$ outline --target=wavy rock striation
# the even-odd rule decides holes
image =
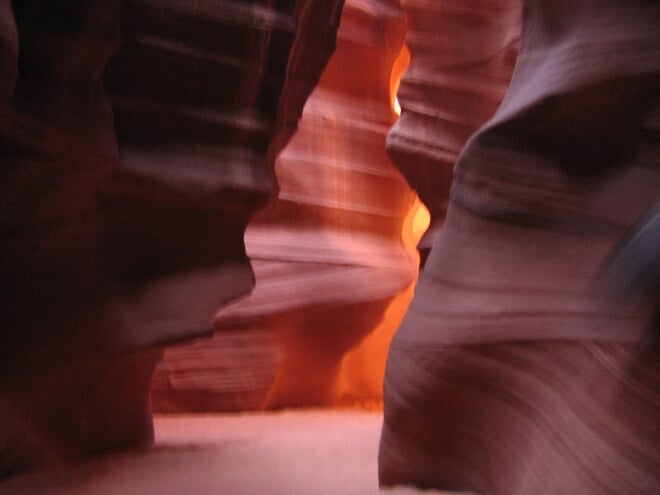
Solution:
[[[246,233],[246,248],[255,268],[257,285],[251,296],[219,311],[215,319],[217,332],[212,340],[167,349],[162,370],[156,376],[153,395],[157,410],[237,410],[340,403],[345,401],[381,398],[386,347],[409,299],[409,288],[417,273],[416,256],[404,242],[402,231],[412,232],[411,217],[417,199],[396,169],[389,163],[384,150],[386,132],[395,120],[390,89],[393,67],[401,49],[405,32],[404,16],[396,1],[348,1],[344,8],[335,51],[305,107],[299,130],[277,160],[275,170],[279,187],[278,199],[252,222]]]
[[[252,214],[269,198],[274,157],[292,135],[305,103],[334,47],[342,4],[341,0],[269,2],[154,0],[121,1],[30,0],[22,2],[0,2],[0,153],[3,167],[0,173],[2,243],[0,363],[0,471],[5,473],[52,460],[148,443],[152,436],[148,394],[152,372],[165,344],[212,333],[212,315],[220,305],[250,292],[254,283],[242,236]]]
[[[658,348],[641,344],[651,322],[648,308],[611,299],[598,281],[602,267],[618,240],[660,196],[660,151],[659,144],[660,6],[654,2],[525,2],[519,59],[509,89],[497,113],[469,140],[456,165],[447,220],[429,257],[409,311],[392,343],[385,380],[385,419],[380,449],[381,484],[412,483],[423,486],[495,494],[654,494],[660,491],[660,440],[657,427],[660,405]]]
[[[398,97],[402,110],[401,117],[389,132],[387,140],[388,153],[429,210],[432,224],[420,242],[419,249],[424,261],[444,221],[448,204],[453,169],[458,155],[470,135],[494,114],[506,91],[517,55],[520,32],[520,0],[470,0],[466,1],[402,0],[408,23],[406,42],[412,54],[411,62],[401,81]]]

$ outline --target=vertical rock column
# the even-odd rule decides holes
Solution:
[[[399,86],[398,98],[402,109],[401,117],[389,132],[387,140],[388,153],[429,210],[431,217],[431,225],[420,242],[419,249],[424,261],[444,221],[448,204],[453,168],[458,154],[471,134],[494,114],[503,97],[509,82],[518,51],[521,5],[520,0],[401,0],[408,22],[407,45],[411,52],[411,62]]]
[[[386,132],[396,118],[390,93],[392,67],[401,49],[405,31],[403,12],[396,1],[348,1],[344,8],[335,51],[305,107],[298,132],[277,159],[275,169],[280,190],[276,201],[252,222],[246,233],[246,248],[255,268],[257,283],[253,295],[219,311],[215,317],[217,332],[211,341],[201,340],[194,345],[170,348],[165,352],[165,369],[157,377],[154,388],[155,406],[163,410],[218,410],[309,405],[332,405],[348,399],[380,398],[385,350],[403,309],[390,307],[395,297],[410,297],[405,292],[416,276],[417,256],[404,245],[402,231],[411,229],[409,216],[417,198],[387,159],[384,148]],[[377,330],[381,357],[345,356]],[[392,320],[379,327],[388,307]],[[356,371],[350,379],[343,373],[348,365]]]
[[[212,333],[212,315],[222,303],[251,292],[254,276],[244,250],[243,233],[251,216],[270,194],[274,155],[293,133],[304,103],[333,49],[342,1],[239,2],[30,0],[23,2],[0,2],[0,67],[9,67],[0,76],[1,117],[0,126],[2,240],[0,364],[0,472],[5,474],[37,464],[149,443],[153,437],[148,392],[153,369],[166,343]],[[103,75],[113,103],[104,94]]]
[[[657,419],[660,413],[658,344],[646,342],[654,307],[625,304],[600,285],[601,271],[619,240],[660,198],[660,30],[660,3],[644,1],[525,1],[519,59],[507,93],[495,115],[468,141],[457,162],[446,223],[432,249],[409,310],[392,343],[385,377],[385,417],[380,446],[379,468],[381,484],[411,483],[426,487],[499,495],[548,494],[654,494],[660,492],[660,441]]]

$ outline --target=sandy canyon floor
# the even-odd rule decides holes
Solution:
[[[382,418],[382,412],[345,410],[298,410],[272,413],[217,415],[160,415],[155,417],[156,445],[148,452],[109,456],[96,460],[23,475],[0,483],[0,495],[68,495],[89,494],[100,495],[131,494],[148,495],[193,494],[252,495],[256,494],[283,495],[304,495],[439,494],[444,492],[416,490],[407,486],[380,490],[377,481],[377,451]]]

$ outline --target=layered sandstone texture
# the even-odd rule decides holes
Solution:
[[[420,208],[419,201],[385,154],[385,135],[395,119],[393,90],[401,73],[398,61],[405,33],[405,20],[398,2],[389,0],[348,1],[344,7],[335,51],[305,107],[297,134],[276,160],[275,170],[279,193],[276,200],[251,223],[245,235],[247,250],[255,269],[257,284],[252,295],[219,311],[215,318],[216,332],[213,338],[167,349],[155,379],[153,393],[155,409],[163,411],[219,411],[336,404],[381,399],[386,349],[410,299],[410,287],[418,272],[412,219]]]
[[[453,0],[449,1],[425,0],[401,0],[408,22],[406,41],[412,55],[410,64],[401,81],[398,93],[398,100],[403,110],[400,118],[389,132],[387,139],[388,153],[429,210],[431,217],[431,225],[420,242],[419,248],[423,263],[442,226],[446,215],[453,170],[458,155],[471,134],[494,114],[503,97],[509,82],[517,55],[520,32],[521,0]]]
[[[383,484],[407,483],[495,495],[552,494],[655,494],[660,492],[660,440],[657,420],[660,415],[660,374],[657,342],[646,340],[658,294],[650,305],[637,305],[634,297],[610,298],[611,290],[599,280],[618,241],[660,198],[660,4],[643,1],[527,1],[524,5],[520,53],[510,87],[496,114],[468,141],[456,165],[447,219],[429,257],[410,308],[391,345],[385,381],[385,417],[379,456],[380,479]]]
[[[181,0],[83,1],[0,1],[0,223],[1,227],[0,318],[0,474],[43,462],[150,442],[152,432],[148,393],[152,371],[165,343],[212,333],[212,315],[222,304],[250,292],[255,282],[242,239],[248,220],[270,195],[274,157],[292,135],[305,102],[334,47],[342,2],[305,0],[282,2],[189,2]]]

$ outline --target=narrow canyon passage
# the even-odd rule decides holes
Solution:
[[[232,493],[564,495],[656,495],[660,489],[658,297],[660,175],[660,4],[645,0],[113,0],[0,0],[0,494]]]
[[[425,228],[425,208],[385,153],[386,134],[397,117],[395,109],[396,90],[407,63],[405,13],[397,1],[362,2],[350,0],[344,4],[335,49],[305,105],[297,131],[275,160],[274,170],[278,196],[250,222],[245,234],[246,251],[254,268],[256,283],[254,291],[242,300],[219,309],[214,318],[214,337],[166,349],[162,365],[157,368],[152,393],[154,410],[163,412],[252,410],[375,403],[382,402],[382,385],[388,344],[410,301],[419,263],[416,246]]]

